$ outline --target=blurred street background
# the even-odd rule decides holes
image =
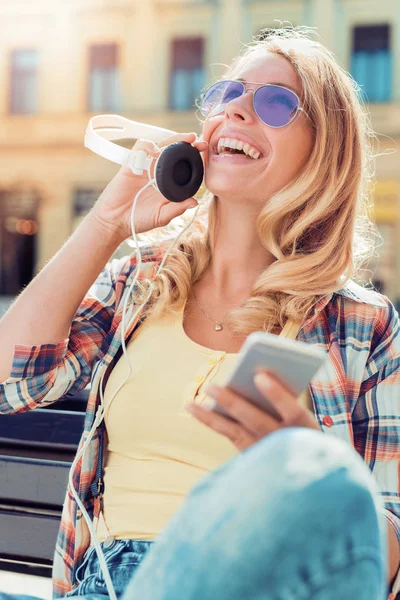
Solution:
[[[194,101],[204,87],[223,73],[224,67],[261,28],[279,26],[279,21],[316,28],[322,39],[361,86],[372,115],[373,126],[378,135],[377,175],[374,191],[374,214],[383,242],[377,259],[368,266],[365,277],[399,306],[400,300],[400,154],[396,151],[400,138],[400,0],[226,0],[57,0],[17,1],[0,0],[1,35],[0,40],[0,312],[66,240],[117,171],[118,166],[93,154],[83,144],[85,130],[91,116],[101,113],[117,113],[129,118],[183,132],[200,130]]]
[[[195,102],[205,85],[213,83],[224,71],[224,66],[263,28],[290,24],[315,28],[320,37],[361,86],[363,99],[371,113],[373,127],[377,134],[376,180],[372,189],[374,218],[382,238],[378,256],[365,267],[364,277],[400,307],[400,109],[400,0],[207,0],[0,0],[0,315],[20,291],[57,251],[88,212],[119,167],[84,148],[84,134],[90,118],[96,114],[113,113],[180,132],[201,131]],[[50,580],[0,570],[0,590],[33,594],[50,599]],[[132,250],[124,243],[117,251],[120,256]]]

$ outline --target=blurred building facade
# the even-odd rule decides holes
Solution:
[[[13,3],[0,0],[2,35],[0,39],[0,296],[14,296],[62,245],[118,170],[118,166],[95,155],[83,146],[84,131],[91,116],[101,113],[117,113],[133,119],[180,131],[200,131],[193,102],[203,86],[222,74],[223,68],[262,27],[277,27],[277,20],[316,28],[325,43],[362,86],[369,100],[374,130],[380,133],[375,194],[375,216],[384,241],[376,266],[371,264],[371,275],[377,286],[394,301],[400,300],[400,156],[395,150],[400,141],[400,0],[288,0],[68,0],[42,0]]]

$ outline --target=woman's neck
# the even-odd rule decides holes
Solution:
[[[242,211],[240,215],[234,206],[231,210],[225,210],[226,214],[222,214],[224,207],[219,206],[218,224],[216,228],[211,264],[204,278],[207,282],[207,287],[212,287],[215,301],[243,296],[243,300],[247,297],[260,273],[273,263],[275,259],[272,254],[265,249],[260,240],[256,230],[256,217]]]

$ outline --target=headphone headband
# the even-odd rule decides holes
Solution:
[[[143,150],[135,150],[127,149],[113,142],[114,140],[133,139],[147,139],[157,144],[166,139],[176,135],[176,132],[150,125],[129,120],[119,115],[98,115],[90,119],[84,138],[84,145],[91,150],[104,158],[123,166],[128,166],[135,175],[142,175],[145,169],[151,180],[150,169],[153,159]],[[203,163],[199,151],[187,142],[177,142],[164,147],[155,161],[153,186],[169,200],[175,202],[180,202],[194,195],[200,187],[204,173]]]
[[[132,170],[138,174],[142,174],[143,169],[149,170],[152,158],[146,158],[146,154],[142,150],[135,151],[124,148],[114,143],[113,140],[132,139],[144,138],[157,143],[176,134],[176,132],[150,125],[133,121],[118,115],[99,115],[90,119],[85,135],[84,142],[85,147],[86,147],[104,158],[123,166],[130,166]]]

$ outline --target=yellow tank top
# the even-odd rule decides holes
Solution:
[[[199,422],[183,408],[186,403],[193,401],[201,404],[206,397],[205,390],[211,382],[222,385],[235,365],[238,355],[206,348],[191,340],[184,331],[182,319],[183,311],[178,315],[143,324],[126,348],[133,370],[130,379],[115,397],[105,417],[108,440],[104,476],[104,512],[97,533],[100,540],[104,541],[109,533],[117,539],[132,539],[153,540],[159,535],[170,518],[182,504],[186,494],[199,479],[238,452],[230,441]],[[123,354],[111,372],[104,394],[106,405],[129,370]],[[281,333],[282,336],[296,338],[299,324],[288,322]],[[301,401],[312,407],[309,395],[305,393]]]

